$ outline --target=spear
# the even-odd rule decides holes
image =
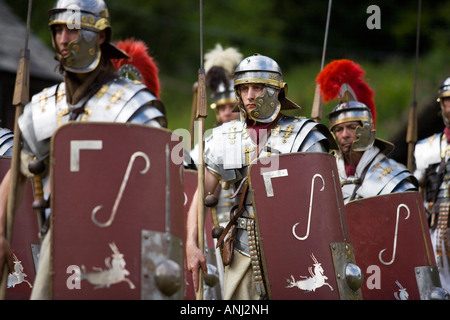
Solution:
[[[30,31],[30,25],[32,5],[32,0],[29,0],[28,7],[26,32],[24,49],[22,49],[17,72],[12,105],[15,106],[15,117],[14,130],[13,151],[11,160],[10,187],[8,197],[6,217],[6,239],[10,244],[12,240],[13,227],[15,214],[18,205],[16,197],[18,193],[18,178],[20,163],[21,139],[21,133],[18,124],[18,120],[23,111],[24,107],[29,101],[29,96],[30,76],[29,72],[30,56],[30,52],[28,48],[28,44]],[[8,276],[8,267],[5,260],[5,266],[3,272],[1,286],[0,298],[5,300],[6,294],[6,288]]]
[[[416,89],[417,83],[418,63],[419,55],[420,33],[421,11],[421,0],[419,0],[418,3],[417,33],[416,34],[416,48],[415,65],[414,78],[413,95],[413,99],[410,108],[408,123],[406,141],[408,145],[408,150],[407,167],[410,172],[413,172],[415,168],[414,157],[414,153],[415,145],[418,139],[417,118],[417,110]]]
[[[322,117],[323,106],[321,97],[320,92],[320,85],[316,84],[315,92],[312,109],[311,116],[312,119],[317,122],[321,122],[320,121]],[[329,0],[326,25],[325,32],[323,48],[321,64],[321,70],[324,68],[326,52],[327,43],[329,27],[330,17],[331,14],[332,0]]]
[[[198,185],[198,246],[200,250],[204,251],[204,213],[205,209],[204,204],[205,185],[204,158],[204,139],[205,119],[207,116],[207,103],[206,90],[205,73],[203,61],[203,5],[202,0],[200,0],[200,67],[198,71],[197,107],[196,120],[198,127]],[[199,284],[196,296],[197,300],[203,300],[203,274],[201,268],[199,268]]]

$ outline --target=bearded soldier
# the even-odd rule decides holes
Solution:
[[[129,122],[164,128],[167,124],[163,105],[145,85],[120,77],[115,71],[110,59],[120,59],[130,57],[111,43],[112,31],[108,9],[103,0],[57,0],[54,8],[49,11],[52,42],[64,81],[33,96],[31,102],[25,106],[24,112],[18,121],[23,138],[21,171],[19,175],[19,184],[25,185],[26,179],[33,176],[28,170],[28,165],[33,158],[44,163],[48,160],[51,137],[60,126],[72,121]],[[39,268],[33,290],[32,298],[48,298],[50,252],[48,235],[43,239],[40,256]],[[7,192],[11,176],[7,174],[1,185],[0,230],[4,231]],[[9,247],[1,233],[0,266],[4,264],[5,255],[10,256]]]
[[[344,201],[346,203],[352,200],[391,193],[417,190],[418,186],[417,180],[403,165],[388,157],[395,145],[375,137],[375,105],[373,101],[373,92],[362,78],[364,72],[361,67],[352,61],[343,59],[334,61],[327,65],[318,75],[317,81],[320,85],[323,101],[328,102],[336,98],[341,99],[328,116],[330,129],[335,136],[339,147],[335,154],[341,182]]]
[[[243,59],[236,68],[234,75],[234,86],[238,100],[238,109],[240,113],[240,120],[232,121],[213,129],[213,133],[205,142],[205,164],[207,169],[205,175],[205,194],[213,193],[219,181],[231,183],[235,192],[235,201],[243,204],[239,213],[230,212],[233,217],[219,240],[220,244],[226,235],[230,237],[224,243],[234,242],[234,251],[225,254],[226,246],[224,245],[225,280],[224,289],[224,299],[255,299],[264,298],[264,294],[256,284],[252,274],[247,231],[242,222],[254,218],[251,197],[246,196],[246,177],[248,168],[253,158],[274,154],[302,151],[327,153],[334,142],[326,127],[309,119],[283,116],[280,110],[295,109],[299,107],[287,98],[287,86],[283,79],[282,72],[277,62],[266,56],[256,54]],[[207,272],[204,254],[199,249],[197,242],[197,196],[195,196],[188,214],[186,248],[188,267],[193,274],[194,287],[197,291],[198,268]],[[230,227],[232,232],[228,234]]]
[[[429,216],[429,222],[431,237],[439,270],[442,287],[450,292],[450,243],[448,218],[449,210],[449,178],[450,166],[448,160],[450,156],[449,150],[450,140],[450,78],[447,78],[440,87],[438,93],[438,101],[440,103],[442,118],[445,126],[444,131],[433,135],[417,142],[414,153],[416,166],[415,176],[419,179],[425,203],[425,207]]]

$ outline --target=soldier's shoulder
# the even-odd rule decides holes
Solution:
[[[417,169],[425,169],[431,164],[439,163],[441,160],[441,141],[444,136],[443,133],[436,133],[426,138],[419,140],[416,144],[414,152],[414,155]]]

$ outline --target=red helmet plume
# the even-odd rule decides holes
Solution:
[[[345,85],[349,86],[353,92],[351,93],[356,96],[352,98],[364,104],[371,110],[373,121],[375,125],[376,111],[374,100],[374,93],[363,78],[365,72],[361,67],[361,66],[350,60],[344,59],[333,61],[323,68],[323,69],[318,75],[316,79],[317,84],[319,84],[322,98],[325,103],[329,102],[336,98],[343,99],[345,91]]]
[[[115,45],[120,49],[127,53],[130,57],[130,59],[119,59],[111,60],[116,71],[119,71],[123,66],[132,65],[138,71],[142,81],[153,94],[159,99],[160,91],[160,84],[158,76],[159,70],[153,58],[149,54],[147,45],[142,41],[132,38],[116,42]]]

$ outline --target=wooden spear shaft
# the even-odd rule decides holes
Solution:
[[[416,88],[417,84],[418,62],[419,57],[420,37],[421,8],[421,0],[418,0],[418,13],[417,22],[416,45],[415,68],[414,76],[413,99],[410,108],[407,131],[406,142],[408,145],[408,150],[407,167],[410,172],[414,172],[415,168],[414,153],[415,146],[417,142],[418,138],[417,117],[417,111]]]
[[[320,122],[322,118],[323,109],[323,105],[320,92],[320,85],[316,84],[315,92],[311,114],[311,118],[316,122]],[[332,3],[332,0],[329,0],[325,32],[321,64],[321,70],[324,68],[326,52],[328,35],[330,19]]]
[[[207,116],[207,105],[205,73],[203,65],[203,9],[202,0],[200,0],[200,67],[198,73],[197,110],[196,114],[198,134],[198,193],[198,241],[199,248],[204,253],[204,227],[205,207],[204,203],[205,195],[205,177],[204,154],[204,140],[205,120]],[[203,273],[201,268],[199,268],[199,275],[198,279],[199,283],[196,295],[196,300],[203,300]]]

